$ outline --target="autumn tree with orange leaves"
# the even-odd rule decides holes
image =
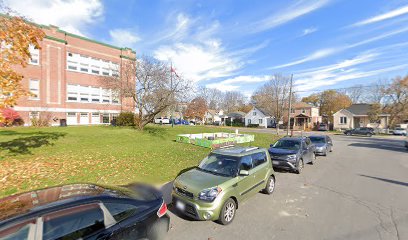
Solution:
[[[40,28],[24,19],[23,17],[7,14],[0,16],[0,99],[0,109],[8,108],[16,104],[18,98],[22,96],[26,96],[30,94],[27,90],[23,88],[21,82],[24,77],[20,73],[16,71],[15,66],[19,66],[26,67],[31,56],[30,54],[29,47],[31,45],[36,48],[40,49],[40,43],[45,34]]]

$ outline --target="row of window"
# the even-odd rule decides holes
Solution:
[[[119,104],[119,96],[114,91],[107,89],[86,86],[67,84],[67,101],[72,102],[94,103]],[[31,94],[29,97],[30,100],[40,100],[40,81],[35,79],[30,79],[29,84],[29,89]]]
[[[249,170],[258,166],[266,162],[267,161],[267,157],[265,153],[264,152],[260,152],[258,153],[257,153],[249,155],[242,157],[241,161],[240,170],[245,170],[249,171]]]
[[[106,76],[119,76],[119,64],[110,61],[92,57],[81,54],[79,54],[68,52],[67,55],[67,69],[73,71],[97,75]],[[29,60],[29,64],[35,65],[39,65],[40,59],[40,51],[30,44],[29,49],[31,56]]]
[[[97,75],[106,76],[119,76],[119,64],[109,61],[80,54],[68,52],[67,55],[67,69],[73,71]]]
[[[263,124],[263,119],[258,119],[258,124]],[[252,123],[251,119],[248,119],[248,124],[252,124]]]
[[[119,104],[119,96],[114,91],[107,89],[86,86],[67,84],[67,101],[73,102],[94,103],[108,103]]]
[[[67,115],[67,122],[70,126],[70,124],[74,124],[74,125],[78,123],[78,116],[79,114],[80,123],[88,124],[89,122],[89,116],[91,116],[91,123],[96,124],[101,123],[108,124],[112,121],[110,120],[114,120],[117,118],[117,114],[112,114],[110,117],[110,114],[106,113],[101,114],[101,113],[96,112],[92,113],[81,112],[81,113],[72,112],[68,112]]]

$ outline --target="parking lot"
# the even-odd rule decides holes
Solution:
[[[408,239],[408,151],[404,148],[403,137],[350,137],[338,135],[332,137],[334,142],[334,152],[325,157],[318,157],[314,165],[307,165],[301,175],[285,172],[278,172],[275,193],[270,196],[260,193],[239,206],[234,222],[227,226],[223,226],[213,222],[197,221],[179,217],[170,212],[171,220],[171,228],[168,235],[168,239],[385,239],[389,240],[398,239]]]

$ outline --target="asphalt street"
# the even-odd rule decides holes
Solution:
[[[171,226],[167,239],[206,239],[216,240],[221,239],[317,239],[382,239],[387,240],[400,239],[408,239],[408,152],[404,147],[402,137],[390,137],[386,138],[372,137],[340,136],[333,136],[334,144],[334,152],[325,157],[319,157],[314,165],[307,165],[301,175],[285,172],[278,172],[275,193],[270,196],[260,193],[240,205],[234,220],[230,225],[224,226],[208,221],[196,221],[177,216],[170,212]]]

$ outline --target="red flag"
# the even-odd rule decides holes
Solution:
[[[178,75],[173,67],[171,67],[171,72],[174,72],[177,77],[179,77],[179,75]]]

